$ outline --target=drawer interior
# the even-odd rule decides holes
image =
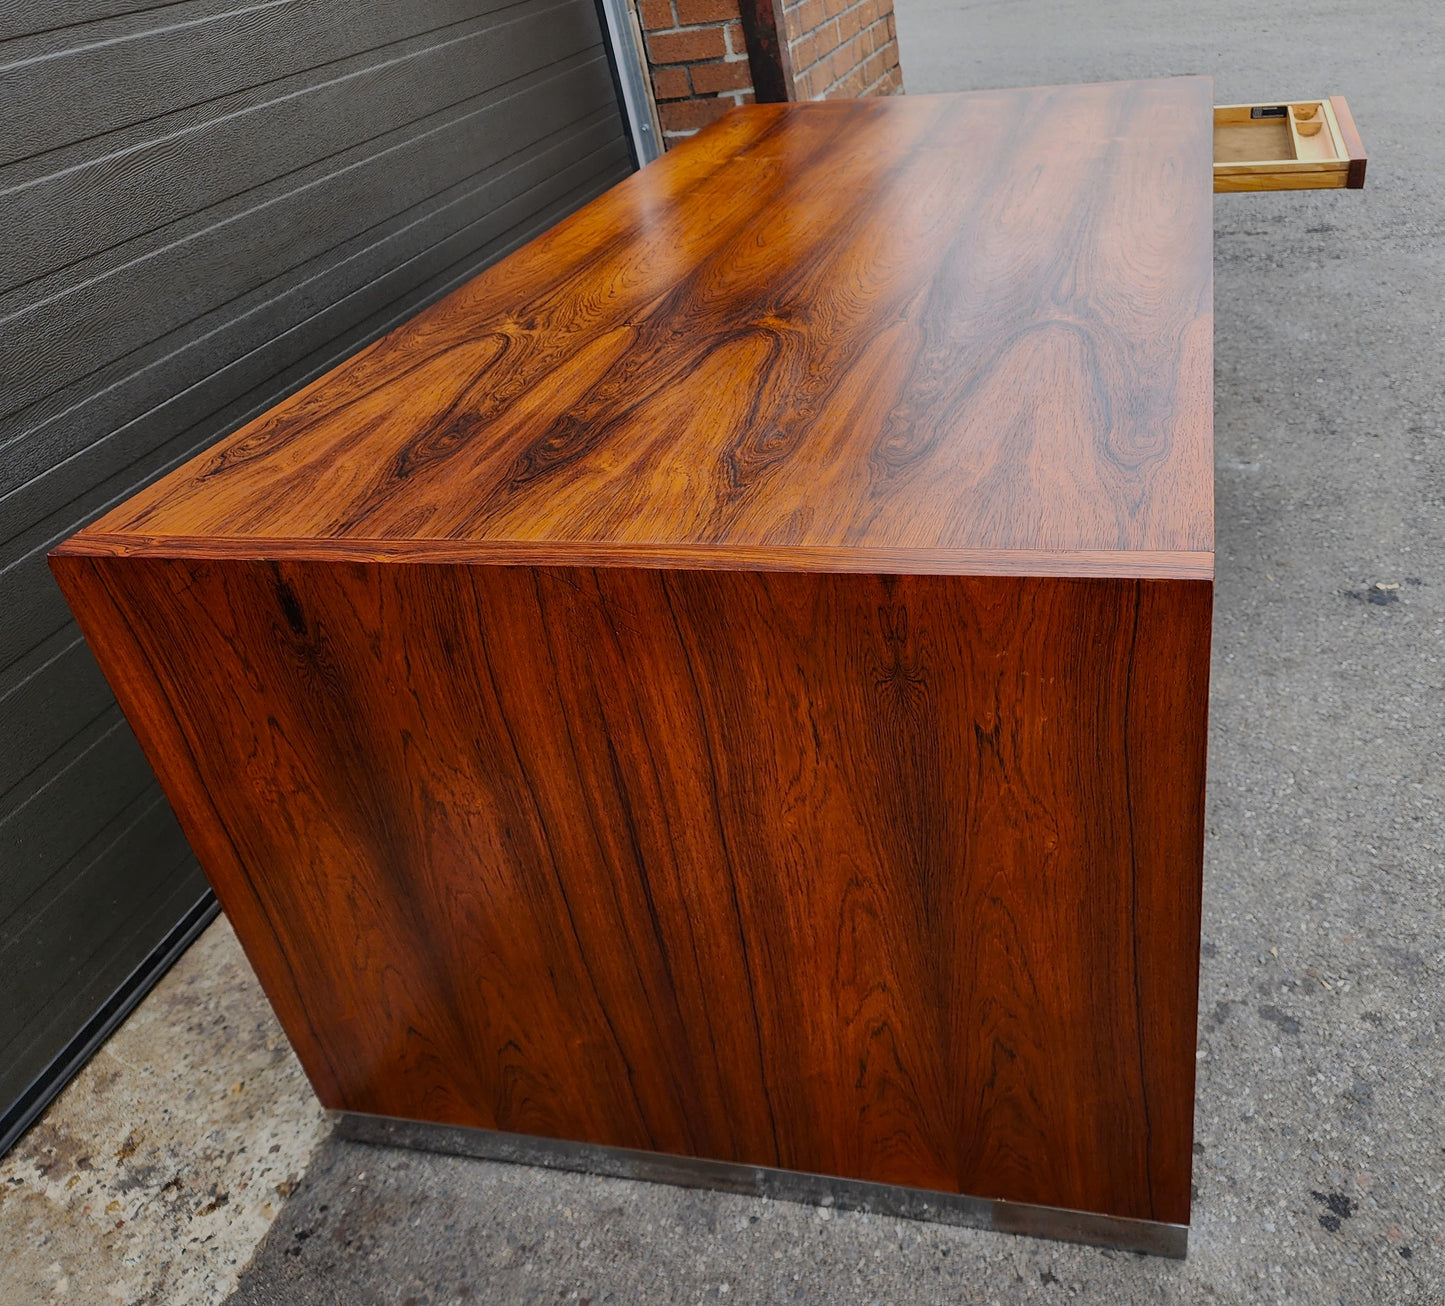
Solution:
[[[1219,191],[1362,187],[1366,157],[1352,118],[1342,96],[1323,99],[1272,104],[1215,106],[1214,115],[1214,190]]]

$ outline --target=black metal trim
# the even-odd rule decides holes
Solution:
[[[214,894],[209,890],[180,920],[41,1073],[0,1116],[0,1157],[4,1156],[182,954],[221,910]]]
[[[607,63],[613,85],[617,107],[622,118],[634,170],[640,169],[648,160],[642,158],[636,135],[638,128],[629,110],[629,101],[624,86],[624,75],[619,63],[612,22],[604,0],[593,0]]]

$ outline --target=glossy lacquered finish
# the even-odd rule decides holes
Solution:
[[[323,1102],[338,1109],[820,1174],[1171,1224],[1188,1220],[1211,579],[1211,84],[1186,80],[740,110],[62,547],[52,564]]]
[[[727,548],[1212,552],[1212,154],[1210,81],[1188,80],[747,108],[670,153],[440,303],[101,520],[99,532],[257,541],[453,542],[479,562],[510,541],[546,543],[560,561],[567,546],[632,545]]]
[[[65,558],[60,573],[143,741],[324,1102],[346,1108],[1177,1222],[1187,1215],[1209,582],[830,575],[747,572]]]

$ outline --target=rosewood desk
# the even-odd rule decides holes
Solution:
[[[727,1185],[1182,1254],[1189,1211],[1212,558],[1212,96],[1207,78],[739,109],[67,542],[52,565],[322,1101],[364,1135],[404,1139],[422,1121],[465,1150]]]

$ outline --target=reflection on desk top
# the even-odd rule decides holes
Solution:
[[[1212,575],[1212,84],[1206,77],[738,109],[117,509],[64,547],[67,552],[279,557],[315,556],[856,570],[1203,576]]]

